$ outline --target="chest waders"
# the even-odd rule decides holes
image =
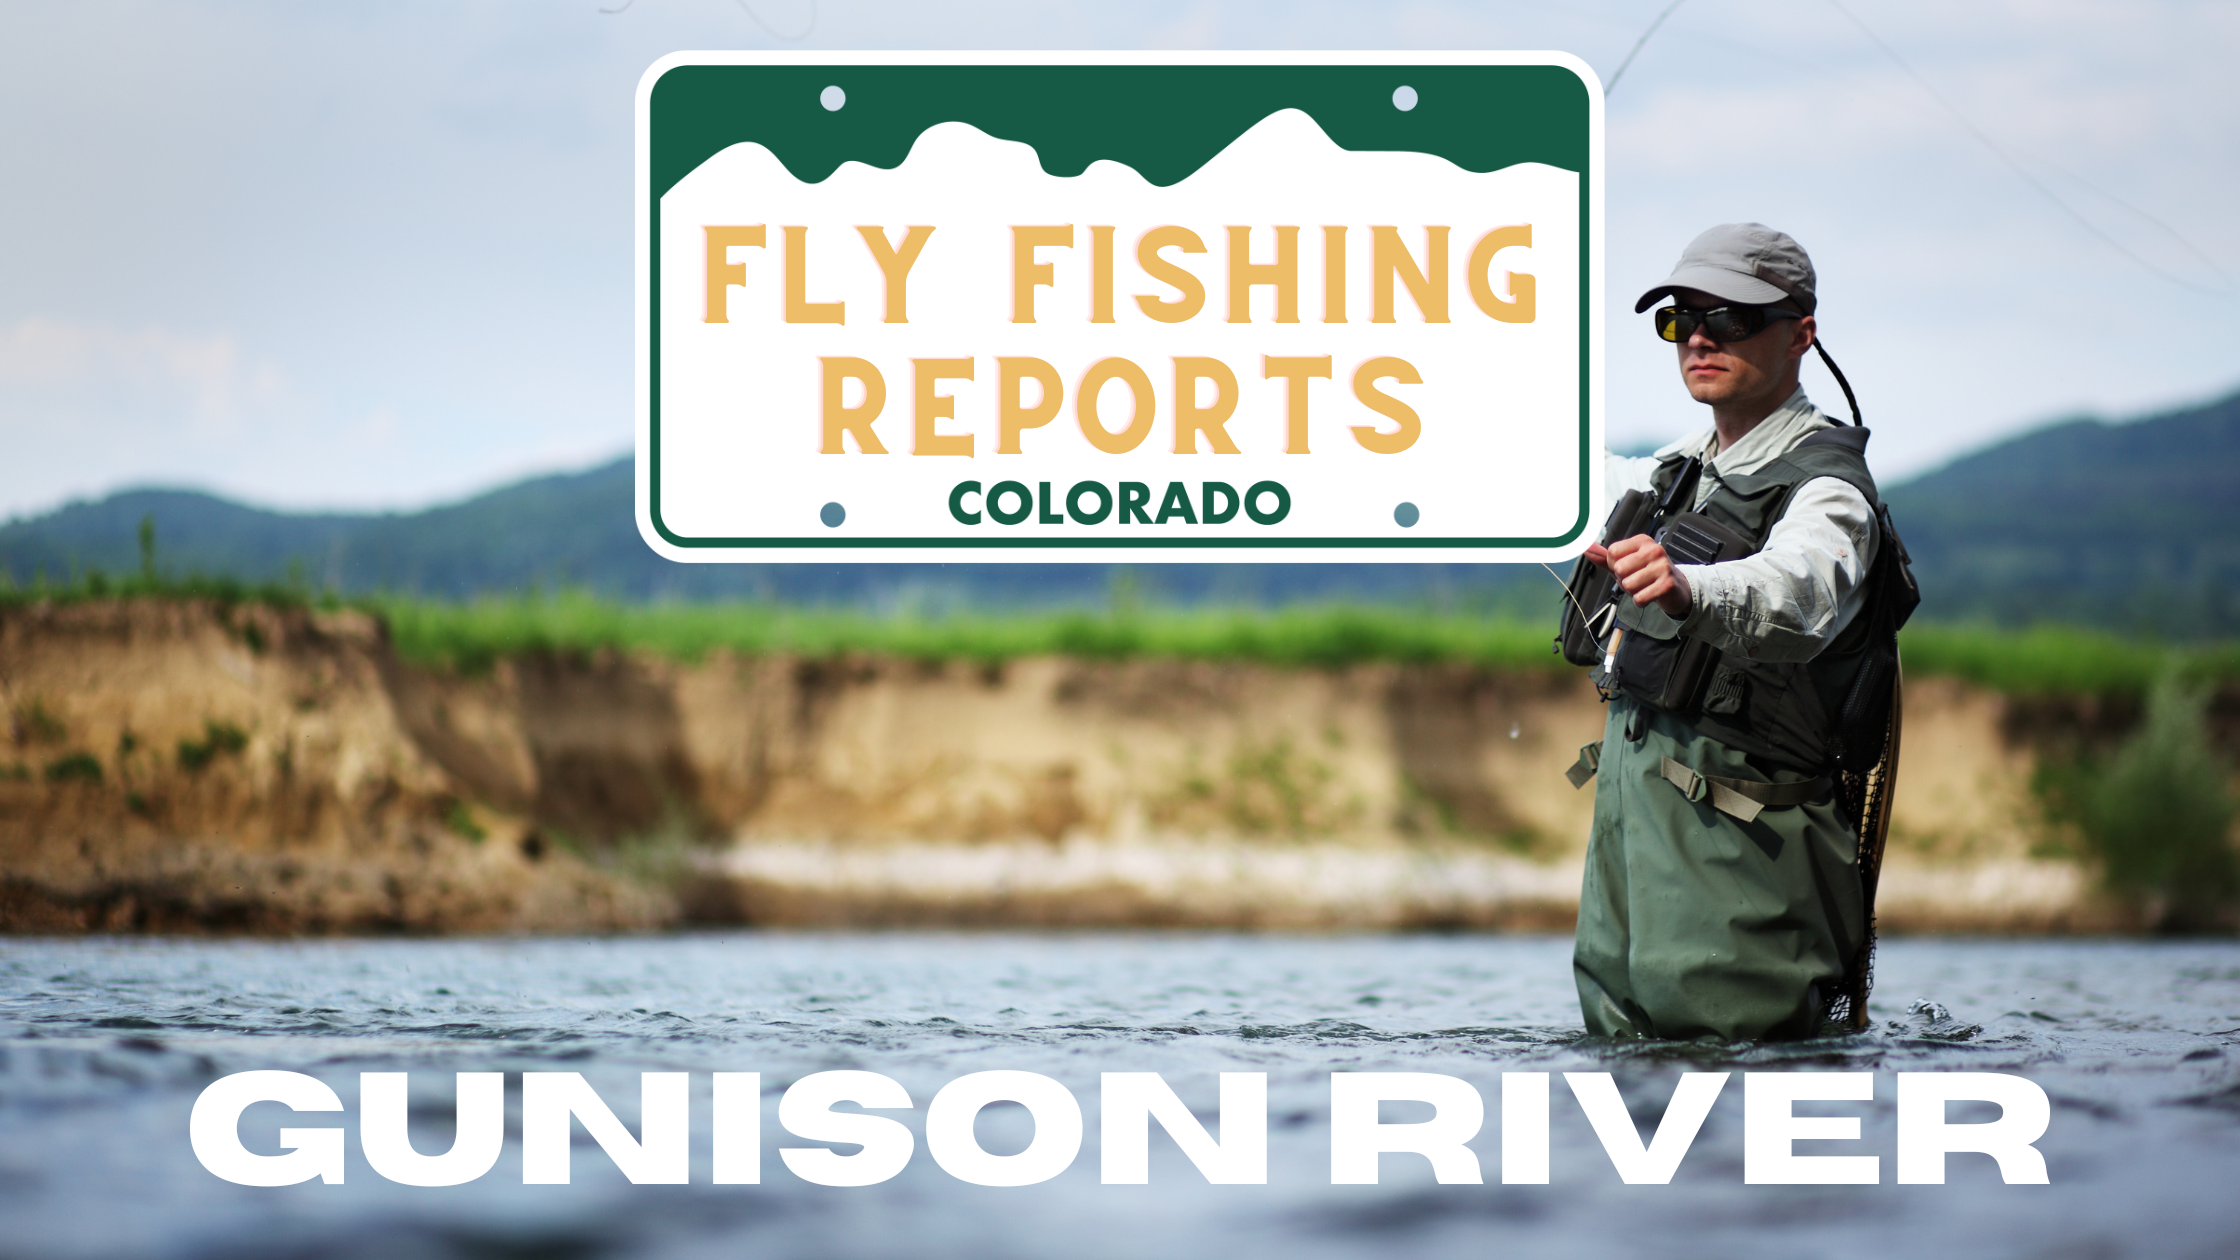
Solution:
[[[1803,483],[1823,476],[1843,480],[1866,498],[1881,532],[1863,606],[1841,633],[1808,662],[1763,662],[1649,623],[1605,572],[1582,558],[1569,584],[1557,649],[1574,663],[1594,666],[1596,686],[1613,705],[1605,740],[1585,747],[1567,776],[1579,787],[1601,772],[1575,961],[1590,1032],[1668,1036],[1808,1036],[1828,1028],[1864,1028],[1873,949],[1872,906],[1895,785],[1901,720],[1896,632],[1919,602],[1904,550],[1864,463],[1865,428],[1821,429],[1755,473],[1721,478],[1697,510],[1686,511],[1704,469],[1695,457],[1668,457],[1656,471],[1651,494],[1628,493],[1613,512],[1603,542],[1649,533],[1680,563],[1716,563],[1756,553]]]

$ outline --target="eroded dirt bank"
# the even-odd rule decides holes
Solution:
[[[17,931],[117,930],[294,932],[572,930],[658,925],[674,917],[672,899],[557,852],[519,818],[478,807],[455,775],[405,728],[392,694],[393,661],[377,624],[367,616],[159,601],[0,610],[0,856],[0,926]]]
[[[1300,671],[1247,663],[1022,659],[999,665],[716,655],[692,665],[626,653],[510,659],[469,678],[404,664],[365,615],[148,601],[0,610],[0,924],[12,930],[488,931],[635,928],[695,919],[799,924],[986,923],[1525,927],[1568,923],[1592,804],[1560,772],[1601,727],[1602,709],[1579,677],[1425,664]],[[2040,837],[2027,783],[2050,718],[1945,679],[1912,685],[1896,832],[1880,911],[1889,927],[2056,931],[2121,925],[2074,864],[2030,856]]]

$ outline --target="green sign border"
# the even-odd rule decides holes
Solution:
[[[948,63],[680,64],[663,71],[647,93],[648,197],[648,514],[660,537],[679,548],[896,549],[1432,549],[1562,547],[1576,540],[1587,526],[1590,477],[1591,93],[1576,71],[1558,64],[1266,64],[1021,64]],[[995,137],[1032,144],[1047,173],[1072,177],[1100,158],[1121,161],[1162,188],[1184,179],[1260,120],[1285,107],[1306,111],[1342,149],[1427,152],[1479,173],[1537,161],[1579,176],[1579,517],[1565,534],[1540,538],[1042,537],[1009,534],[971,538],[686,537],[667,528],[660,511],[661,196],[700,164],[734,143],[762,143],[800,180],[817,183],[849,159],[892,170],[926,128],[945,121],[963,121]],[[1414,86],[1425,106],[1404,113],[1392,105],[1393,84]],[[817,97],[831,83],[847,91],[847,107],[827,112]]]

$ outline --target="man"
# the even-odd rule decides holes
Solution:
[[[1665,494],[1702,464],[1671,510],[1695,510],[1756,546],[1740,559],[1679,564],[1658,541],[1640,534],[1589,547],[1588,558],[1618,579],[1616,637],[1641,635],[1636,650],[1703,640],[1718,652],[1695,693],[1667,708],[1617,685],[1601,746],[1584,749],[1575,782],[1600,770],[1575,948],[1575,976],[1588,1032],[1605,1036],[1740,1040],[1817,1036],[1868,932],[1854,830],[1835,793],[1839,728],[1865,686],[1880,684],[1865,662],[1893,631],[1888,618],[1866,618],[1879,539],[1876,490],[1863,462],[1864,429],[1836,427],[1799,388],[1800,361],[1815,342],[1816,278],[1808,257],[1792,238],[1755,223],[1714,227],[1689,244],[1673,274],[1640,297],[1637,313],[1664,299],[1656,330],[1674,344],[1689,395],[1712,409],[1712,428],[1642,459],[1608,458],[1610,488]],[[1633,649],[1615,650],[1621,674]]]

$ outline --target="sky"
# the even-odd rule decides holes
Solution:
[[[410,509],[623,454],[632,444],[632,107],[638,77],[657,56],[684,48],[1559,49],[1583,58],[1607,84],[1670,0],[950,4],[919,0],[571,0],[345,4],[8,0],[0,20],[0,519],[139,484],[190,486],[287,509]],[[1755,219],[1791,233],[1811,252],[1820,274],[1821,332],[1862,397],[1878,476],[1890,482],[2016,432],[2078,413],[2128,418],[2240,388],[2240,19],[2228,0],[1878,0],[1682,0],[1611,87],[1608,108],[1608,435],[1617,446],[1665,440],[1705,424],[1633,300],[1705,225]],[[1815,363],[1804,383],[1831,410],[1841,396]]]

